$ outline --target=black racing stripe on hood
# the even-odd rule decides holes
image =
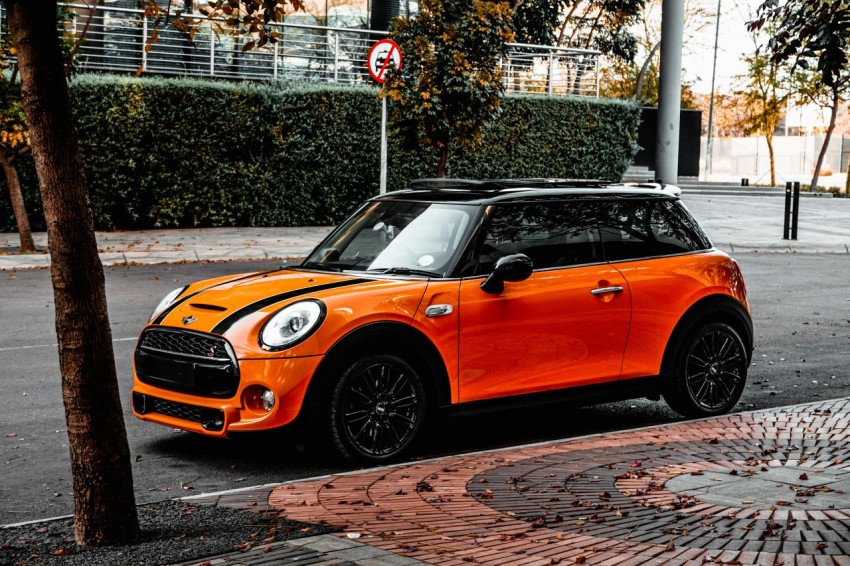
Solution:
[[[211,334],[222,335],[234,325],[238,321],[246,316],[273,304],[296,297],[320,291],[353,285],[371,281],[368,279],[352,279],[348,280],[311,286],[267,297],[244,307],[236,311],[224,319],[212,329]]]
[[[265,275],[276,273],[279,269],[269,271],[250,274],[240,277],[222,282],[184,296],[173,302],[156,317],[150,324],[161,324],[166,317],[176,308],[193,297],[208,290],[215,288],[219,286]]]

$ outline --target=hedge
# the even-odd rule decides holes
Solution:
[[[191,80],[82,75],[72,80],[71,89],[96,229],[137,229],[157,227],[325,225],[338,222],[363,200],[379,191],[380,104],[374,88],[319,85],[246,84]],[[619,180],[635,153],[639,108],[627,102],[584,98],[506,97],[499,121],[486,132],[483,147],[472,153],[451,156],[448,176],[478,178],[547,177],[605,178]],[[435,159],[425,149],[405,149],[397,136],[390,135],[388,189],[404,189],[412,178],[432,176]],[[32,158],[25,155],[18,164],[33,229],[44,230]],[[0,229],[11,232],[15,227],[4,179],[0,179]]]

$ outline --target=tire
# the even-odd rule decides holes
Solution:
[[[349,460],[362,464],[380,464],[397,459],[407,451],[416,439],[425,419],[427,407],[427,400],[422,377],[423,373],[402,357],[389,354],[368,354],[350,363],[344,371],[332,394],[330,406],[330,425],[331,439],[339,454]]]
[[[671,409],[683,416],[691,418],[711,416],[727,413],[735,406],[744,390],[748,366],[748,359],[744,343],[737,331],[726,323],[714,322],[701,325],[691,329],[676,353],[671,380],[664,394],[665,400]]]

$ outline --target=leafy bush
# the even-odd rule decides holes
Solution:
[[[155,227],[317,225],[336,223],[365,199],[379,192],[380,105],[375,88],[300,84],[247,84],[178,79],[160,79],[86,75],[74,79],[71,87],[96,229],[137,229]],[[587,177],[619,180],[634,155],[639,112],[631,103],[578,98],[507,97],[499,121],[487,131],[480,151],[455,154],[448,166],[447,176],[481,178],[532,177]],[[404,189],[412,178],[432,176],[435,157],[426,150],[403,150],[399,136],[390,136],[388,189]],[[18,164],[33,228],[42,231],[44,226],[31,158],[22,158]],[[5,184],[0,181],[0,230],[15,230]]]

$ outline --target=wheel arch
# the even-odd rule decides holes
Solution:
[[[323,399],[327,399],[334,385],[344,369],[347,362],[351,360],[359,353],[389,348],[393,351],[405,355],[408,359],[425,365],[431,375],[431,379],[425,379],[423,384],[429,399],[438,407],[448,405],[451,399],[451,392],[447,369],[437,348],[424,334],[409,325],[396,322],[377,322],[364,325],[351,331],[334,344],[325,355],[308,387],[305,397],[305,408],[312,409],[321,406]]]
[[[737,331],[744,342],[745,349],[748,357],[747,364],[751,363],[752,354],[754,343],[754,331],[751,317],[748,311],[735,298],[722,294],[713,294],[699,300],[690,307],[679,320],[669,338],[662,361],[661,376],[670,376],[675,362],[676,354],[690,331],[700,324],[715,322],[722,322],[730,325]]]

